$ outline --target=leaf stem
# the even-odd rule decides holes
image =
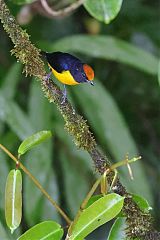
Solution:
[[[69,225],[70,225],[72,221],[69,218],[66,214],[58,205],[46,191],[39,182],[29,171],[16,157],[1,144],[0,143],[0,148],[17,164],[18,162],[19,167],[24,171],[33,182],[45,196],[56,209],[66,221]]]
[[[109,169],[110,169],[110,171],[117,169],[117,168],[131,163],[141,159],[141,156],[137,157],[135,157],[130,160],[127,160],[125,159],[112,165]]]

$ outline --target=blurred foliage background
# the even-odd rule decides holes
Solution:
[[[82,5],[72,14],[66,17],[50,18],[43,12],[37,2],[30,5],[17,5],[15,1],[6,1],[11,11],[23,28],[27,30],[33,43],[44,51],[64,51],[72,53],[87,62],[94,68],[96,77],[94,87],[84,84],[67,88],[69,98],[77,112],[85,116],[101,148],[113,163],[123,159],[128,152],[130,157],[141,155],[143,159],[133,165],[134,181],[131,181],[125,168],[121,169],[120,174],[121,179],[130,192],[142,194],[149,201],[153,208],[153,215],[158,229],[160,218],[158,209],[160,208],[160,193],[159,189],[160,177],[160,127],[159,123],[160,115],[160,91],[158,81],[158,54],[160,43],[160,35],[158,30],[160,26],[159,12],[160,6],[157,0],[128,0],[124,1],[120,12],[114,21],[107,25],[92,18]],[[74,216],[82,200],[96,178],[93,165],[89,156],[86,152],[76,149],[70,136],[65,132],[63,119],[54,105],[49,103],[42,93],[39,82],[32,78],[22,75],[22,67],[10,54],[13,45],[0,24],[0,142],[6,146],[11,152],[17,155],[17,147],[24,138],[38,131],[45,129],[51,129],[54,135],[53,139],[41,145],[33,150],[23,159],[24,163],[52,196],[67,212],[70,216]],[[61,223],[63,222],[61,218],[30,180],[24,174],[23,207],[23,220],[21,229],[12,236],[8,232],[4,219],[4,192],[6,177],[9,171],[15,165],[0,151],[0,239],[13,239],[29,227],[43,220],[52,219]],[[107,233],[107,225],[86,239],[106,239]],[[51,3],[58,9],[73,1],[55,1]]]

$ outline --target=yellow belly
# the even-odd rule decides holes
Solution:
[[[69,71],[64,71],[61,73],[59,73],[52,68],[51,67],[52,71],[52,72],[57,79],[64,84],[69,85],[76,85],[80,83],[76,82],[72,76]]]

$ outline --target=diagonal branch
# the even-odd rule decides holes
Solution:
[[[102,175],[106,169],[106,168],[110,168],[110,163],[107,158],[99,149],[93,135],[89,129],[85,119],[81,115],[77,114],[67,99],[64,104],[61,104],[61,101],[63,94],[56,84],[50,80],[46,80],[46,73],[44,68],[44,64],[40,57],[40,50],[35,47],[29,40],[28,34],[23,30],[20,27],[16,22],[14,17],[11,15],[9,10],[3,0],[0,0],[0,18],[4,28],[10,37],[14,45],[14,49],[10,52],[16,56],[17,60],[24,64],[24,71],[27,75],[31,75],[36,77],[40,80],[42,88],[46,97],[48,98],[49,102],[55,103],[65,121],[65,128],[69,134],[73,136],[75,144],[78,148],[82,148],[87,151],[90,155],[94,163],[96,171],[97,171]],[[150,214],[143,213],[133,201],[131,195],[127,192],[125,188],[117,178],[115,189],[118,194],[125,196],[125,202],[123,210],[127,218],[127,223],[128,227],[126,231],[128,237],[133,239],[137,237],[140,239],[152,240],[160,238],[160,233],[153,229],[152,222],[152,218]],[[112,170],[107,177],[107,182],[111,185],[114,174]]]

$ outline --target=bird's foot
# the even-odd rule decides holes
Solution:
[[[49,80],[52,73],[53,72],[49,72],[45,77],[44,81],[45,79],[45,81]]]
[[[61,104],[64,104],[66,101],[67,95],[66,86],[64,84],[64,91],[62,91],[63,93]]]

